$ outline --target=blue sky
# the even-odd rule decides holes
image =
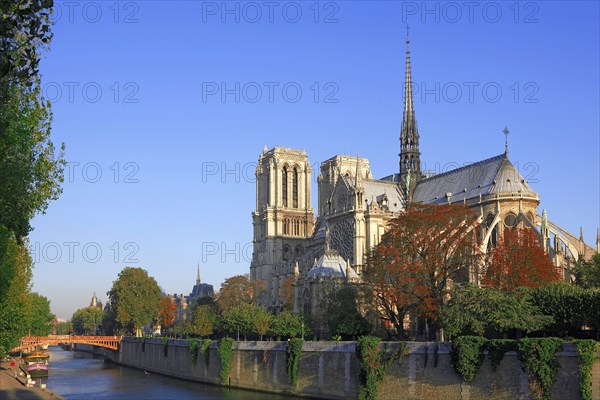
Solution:
[[[218,287],[226,277],[249,272],[252,236],[251,213],[255,205],[254,168],[264,145],[305,149],[315,171],[321,161],[339,153],[367,157],[377,178],[397,171],[398,138],[402,114],[406,21],[410,24],[415,110],[420,129],[422,161],[428,169],[440,172],[504,152],[503,126],[510,128],[510,159],[541,196],[540,211],[546,209],[551,220],[577,235],[581,224],[586,241],[594,246],[599,219],[599,9],[598,2],[474,2],[471,7],[462,2],[201,2],[187,1],[57,2],[53,43],[42,64],[44,95],[54,103],[53,140],[65,143],[68,165],[62,197],[34,220],[30,243],[36,263],[33,289],[50,298],[53,312],[66,319],[78,308],[87,306],[94,290],[102,301],[123,266],[141,266],[147,270],[167,293],[190,293],[199,260],[203,281]],[[316,173],[313,179],[313,208],[316,204]]]

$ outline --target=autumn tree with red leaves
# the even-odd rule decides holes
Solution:
[[[368,298],[383,318],[392,324],[399,338],[404,336],[404,319],[410,311],[426,319],[431,337],[437,333],[439,312],[449,289],[450,280],[468,281],[469,267],[476,264],[480,256],[478,240],[478,231],[479,223],[475,214],[464,205],[434,205],[412,204],[396,218],[389,222],[388,229],[368,259],[364,274],[365,287]]]
[[[165,329],[169,327],[173,324],[175,318],[176,306],[171,296],[163,296],[160,301],[159,305],[158,320],[161,325],[161,329]]]
[[[534,231],[528,228],[506,228],[498,244],[492,251],[489,259],[487,272],[483,279],[483,285],[509,291],[522,287],[536,288],[560,279],[560,275],[557,269],[551,262],[541,245]]]

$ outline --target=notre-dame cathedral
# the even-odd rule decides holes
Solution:
[[[570,267],[581,258],[588,259],[597,251],[583,242],[582,233],[577,237],[549,221],[546,212],[538,213],[540,197],[510,162],[507,144],[502,154],[447,172],[431,176],[421,171],[418,129],[413,104],[409,39],[407,35],[404,107],[400,137],[399,172],[380,179],[373,178],[368,159],[353,156],[337,155],[321,163],[318,173],[318,208],[316,217],[311,201],[311,168],[306,152],[283,147],[265,148],[259,157],[256,172],[256,208],[252,214],[254,250],[250,268],[251,278],[265,281],[266,290],[262,304],[274,308],[281,306],[280,291],[284,279],[294,276],[294,311],[312,314],[318,311],[320,294],[317,285],[328,279],[359,280],[368,252],[379,243],[389,221],[397,216],[409,202],[436,204],[465,203],[480,216],[481,225],[482,251],[495,243],[504,226],[528,226],[537,232],[547,253],[566,280],[571,280]],[[478,283],[479,275],[471,274],[472,283]],[[597,237],[596,249],[600,245]]]

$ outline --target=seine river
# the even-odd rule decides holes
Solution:
[[[70,400],[84,399],[161,400],[174,399],[178,400],[197,399],[238,399],[255,400],[259,399],[280,400],[287,398],[285,397],[256,392],[225,389],[219,387],[174,379],[156,374],[146,374],[142,371],[112,364],[106,364],[99,358],[95,358],[90,354],[86,353],[65,351],[59,348],[50,348],[50,370],[48,378],[43,378],[41,382],[47,384],[48,389]]]

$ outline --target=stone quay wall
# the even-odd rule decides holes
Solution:
[[[298,383],[295,391],[287,374],[285,342],[235,342],[228,384],[232,387],[293,395],[303,397],[330,399],[357,399],[360,380],[360,362],[355,352],[355,342],[304,342],[299,364]],[[451,366],[451,345],[447,343],[421,342],[408,342],[405,356],[388,367],[384,380],[380,385],[382,399],[442,399],[471,400],[529,399],[533,398],[530,382],[515,352],[507,352],[497,370],[493,372],[490,360],[486,357],[473,382],[466,384]],[[146,339],[142,350],[141,338],[123,338],[118,355],[113,361],[128,366],[187,380],[219,385],[221,364],[217,351],[217,342],[213,342],[209,349],[209,361],[207,366],[199,350],[196,364],[192,362],[188,340],[169,340],[166,357],[162,339]],[[552,392],[552,399],[580,399],[580,358],[574,344],[565,344],[562,351],[556,354],[560,367]],[[592,371],[592,399],[600,400],[600,358],[597,358]],[[398,349],[399,343],[383,342],[391,352]]]

